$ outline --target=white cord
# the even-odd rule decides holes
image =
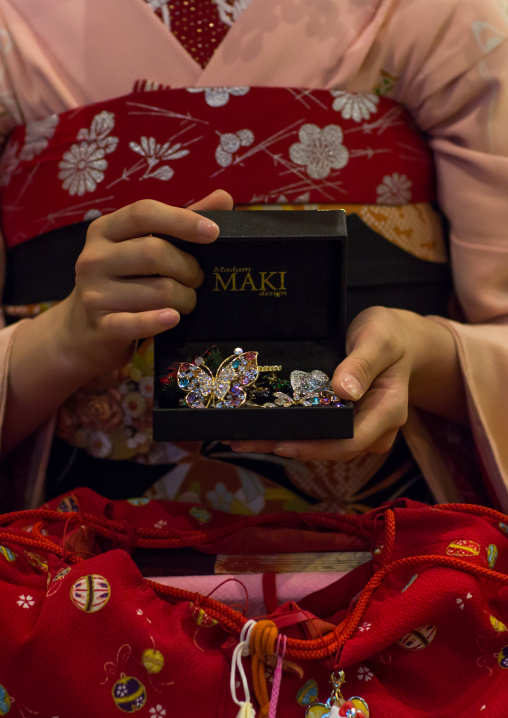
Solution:
[[[250,653],[249,647],[251,634],[256,624],[256,620],[249,620],[244,625],[241,632],[239,642],[235,648],[233,653],[230,680],[230,687],[232,698],[235,704],[239,706],[240,708],[237,718],[255,718],[255,712],[250,700],[250,690],[244,668],[242,662],[242,657],[248,657]],[[239,700],[236,693],[236,678],[237,670],[241,680],[244,696],[243,702]]]

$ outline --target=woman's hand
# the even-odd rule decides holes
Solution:
[[[76,264],[76,284],[74,290],[61,306],[62,323],[59,344],[68,361],[92,377],[120,367],[129,360],[136,340],[152,336],[173,327],[179,322],[180,314],[192,311],[196,302],[195,289],[202,283],[203,275],[197,261],[189,254],[153,234],[168,234],[193,243],[210,243],[218,237],[219,229],[215,223],[187,209],[175,208],[153,200],[142,200],[96,220],[89,227],[85,246]],[[190,209],[232,208],[232,198],[226,193],[218,191]]]
[[[9,370],[6,412],[3,427],[1,451],[5,454],[41,425],[74,391],[95,377],[121,367],[130,359],[136,341],[173,327],[178,323],[180,314],[191,311],[196,301],[195,291],[202,279],[201,270],[193,257],[152,234],[167,234],[192,242],[212,242],[217,236],[220,228],[190,210],[195,209],[231,209],[233,205],[231,195],[218,190],[188,209],[180,209],[150,200],[144,200],[100,218],[90,225],[85,247],[76,264],[76,287],[66,299],[33,319],[21,323],[14,332]]]
[[[466,415],[465,394],[454,340],[450,331],[443,325],[408,311],[378,307],[372,307],[360,313],[350,325],[347,335],[347,357],[335,370],[332,380],[333,388],[338,397],[355,401],[354,438],[341,440],[232,442],[231,446],[235,451],[264,453],[273,452],[282,456],[299,458],[303,460],[318,459],[347,461],[367,453],[384,453],[390,450],[399,429],[406,423],[410,404],[455,420],[464,420]]]

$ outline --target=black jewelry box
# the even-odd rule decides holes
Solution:
[[[316,406],[213,408],[194,408],[175,406],[174,396],[169,396],[161,380],[175,363],[193,361],[211,347],[217,347],[225,360],[239,347],[245,352],[258,352],[257,362],[261,366],[282,365],[281,375],[287,378],[292,370],[308,371],[319,370],[332,377],[335,368],[344,357],[346,308],[346,259],[347,237],[345,211],[339,210],[281,211],[277,210],[237,211],[214,210],[199,213],[216,222],[220,228],[220,237],[212,244],[200,245],[164,237],[197,258],[204,272],[204,283],[197,291],[197,306],[190,315],[182,316],[179,326],[155,337],[154,439],[158,441],[196,440],[323,439],[353,437],[353,407],[349,401],[337,406]]]

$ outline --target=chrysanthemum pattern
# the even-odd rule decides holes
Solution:
[[[81,196],[95,191],[98,183],[103,182],[108,163],[104,156],[116,151],[119,139],[110,135],[114,127],[115,122],[113,113],[104,111],[95,116],[89,128],[81,128],[76,136],[79,143],[73,144],[69,150],[65,152],[59,164],[60,171],[58,175],[59,179],[63,180],[62,187],[72,196],[76,195]]]
[[[411,187],[413,185],[406,175],[402,175],[398,173],[395,173],[390,176],[388,175],[384,176],[382,182],[376,189],[377,195],[377,204],[390,205],[406,204],[410,202],[412,197]]]
[[[314,179],[322,179],[327,177],[332,170],[339,170],[346,166],[349,160],[349,152],[343,144],[343,131],[338,125],[329,125],[321,129],[315,124],[305,124],[300,128],[299,135],[300,142],[292,145],[289,151],[291,160],[298,165],[305,165],[308,175]]]
[[[347,120],[352,119],[358,123],[370,119],[371,115],[377,113],[379,101],[379,97],[373,94],[362,94],[350,93],[343,91],[331,91],[331,95],[335,98],[332,106],[334,110],[340,112],[343,119]]]

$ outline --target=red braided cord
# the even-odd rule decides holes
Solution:
[[[353,634],[359,625],[373,593],[390,573],[404,567],[426,564],[452,568],[508,585],[508,576],[454,557],[433,555],[403,558],[386,565],[376,572],[361,592],[353,610],[346,620],[327,635],[312,640],[287,639],[287,657],[296,660],[309,660],[329,658],[330,652],[338,650]],[[160,595],[169,600],[194,602],[205,608],[208,615],[232,632],[239,633],[247,620],[239,613],[212,598],[146,580],[146,584]],[[61,557],[65,553],[63,548],[40,533],[40,525],[37,525],[37,538],[12,533],[7,530],[0,531],[0,540],[41,549]],[[95,527],[98,533],[119,537],[111,525],[119,526],[121,534],[126,525],[93,515],[76,513],[76,519]],[[69,513],[43,510],[10,513],[11,521],[26,518],[44,518],[60,521],[69,519]],[[496,511],[468,505],[444,505],[437,508],[481,515],[508,522],[508,518]],[[384,513],[386,525],[384,554],[389,558],[395,538],[395,524],[394,513],[390,508]],[[277,519],[291,517],[293,524],[298,514],[278,514],[262,517],[253,517],[241,525],[257,525]],[[203,533],[209,543],[210,536],[218,532],[235,530],[237,526],[233,525],[207,534],[203,531],[183,532],[178,539],[169,538],[178,546],[183,537],[196,536],[201,540]],[[326,520],[315,523],[337,528],[344,518],[350,519],[344,523],[352,524],[351,518],[358,522],[358,517],[341,517],[335,520],[326,515],[320,515]],[[143,546],[147,543],[158,543],[165,541],[168,548],[168,539],[160,539],[156,542],[139,539],[136,545]],[[66,557],[69,562],[78,563],[84,559],[72,553]],[[155,531],[160,535],[163,531],[151,529],[142,529],[138,532]],[[319,518],[319,514],[313,514],[311,518]],[[0,516],[0,525],[5,521]]]
[[[508,517],[500,512],[490,508],[471,504],[443,504],[430,507],[434,510],[445,510],[487,517],[503,523],[508,523]]]
[[[295,512],[287,512],[278,514],[269,514],[244,518],[227,526],[207,531],[203,530],[179,531],[174,530],[136,527],[134,531],[134,546],[146,548],[172,548],[204,545],[227,537],[237,532],[241,522],[241,529],[275,523],[279,527],[288,527],[297,526],[326,528],[332,531],[347,529],[348,533],[365,539],[369,535],[360,523],[360,517],[329,514],[299,514]],[[99,515],[87,513],[50,511],[45,509],[39,509],[0,515],[0,526],[20,520],[46,519],[51,522],[60,522],[68,520],[70,516],[74,516],[76,523],[89,525],[101,536],[117,541],[127,535],[127,527],[125,522],[111,520]]]

